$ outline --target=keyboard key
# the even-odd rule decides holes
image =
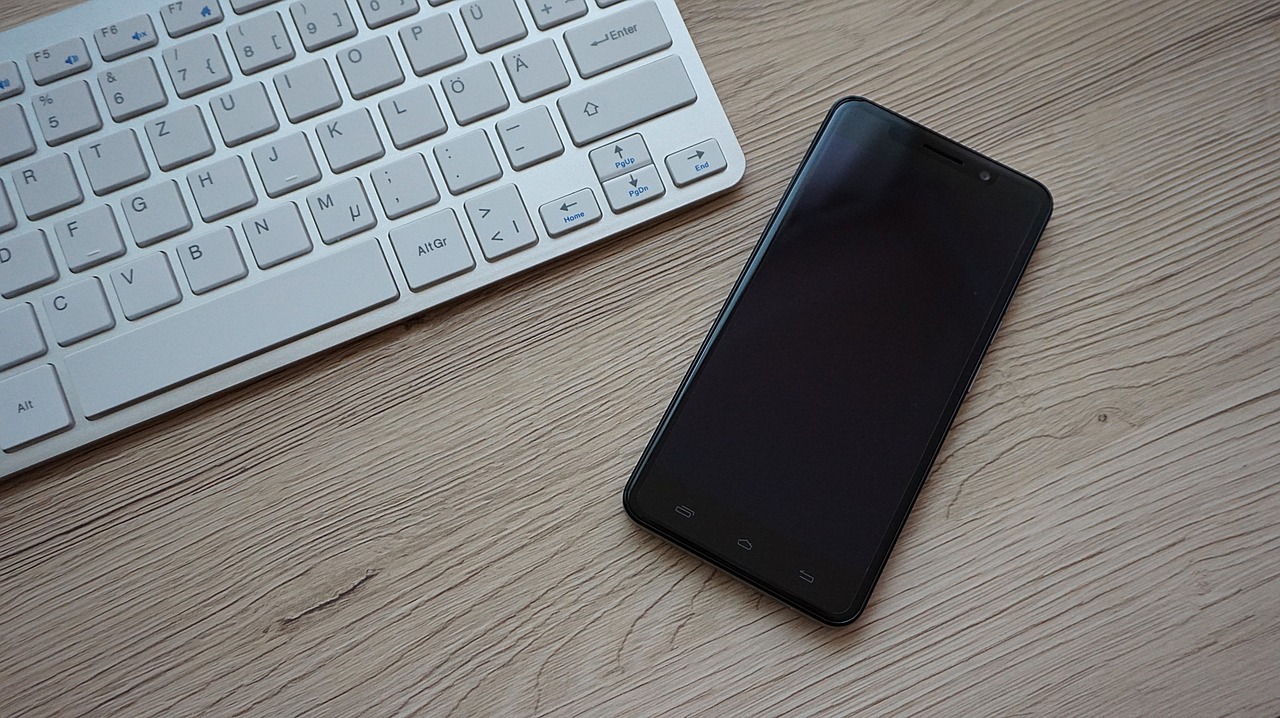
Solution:
[[[216,297],[69,355],[65,364],[86,416],[92,420],[133,402],[397,299],[399,294],[378,242],[370,239],[279,274]],[[138,362],[139,357],[164,356],[163,363]]]
[[[257,204],[257,197],[241,158],[237,156],[231,156],[187,174],[187,180],[201,216],[205,222],[212,222]]]
[[[509,103],[492,62],[484,62],[464,69],[441,80],[445,94],[459,124],[465,125],[509,108]]]
[[[602,214],[593,192],[589,189],[585,188],[542,205],[538,211],[550,237],[557,237],[600,220]]]
[[[485,257],[490,262],[536,244],[538,237],[530,221],[516,186],[509,184],[467,201],[464,206]]]
[[[51,333],[59,345],[65,347],[114,328],[115,323],[100,280],[96,277],[89,278],[61,287],[43,296],[43,304],[50,323]]]
[[[620,212],[663,196],[665,188],[655,166],[650,164],[606,182],[602,186],[609,205],[616,212]]]
[[[101,138],[80,148],[79,154],[93,191],[100,196],[146,179],[151,176],[134,130],[124,130]]]
[[[169,180],[144,189],[123,199],[121,204],[135,243],[140,247],[148,246],[191,229],[192,223],[176,181]]]
[[[142,14],[101,28],[93,35],[100,53],[105,61],[112,61],[144,49],[153,47],[158,41],[150,16]]]
[[[422,76],[462,61],[467,55],[450,15],[440,13],[420,22],[405,26],[398,33],[414,72],[417,76]]]
[[[264,188],[269,197],[274,198],[319,181],[321,174],[307,139],[303,133],[292,133],[254,149],[252,155]]]
[[[113,120],[120,122],[161,107],[167,103],[168,99],[151,58],[144,57],[120,65],[99,74],[98,80]]]
[[[484,130],[478,130],[453,137],[435,146],[434,154],[442,172],[446,184],[452,194],[456,195],[500,178],[503,173]]]
[[[267,269],[312,251],[312,243],[296,204],[290,202],[246,220],[241,224],[247,238],[256,263],[262,269]]]
[[[586,0],[526,0],[531,14],[537,27],[542,31],[576,18],[581,17],[587,13]]]
[[[222,21],[223,13],[217,0],[173,0],[160,7],[160,16],[170,37],[176,38]]]
[[[414,14],[420,10],[417,0],[356,0],[362,14],[369,28],[376,28]]]
[[[562,154],[564,148],[547,107],[536,107],[530,110],[510,117],[498,123],[498,133],[512,167],[516,170],[521,170]]]
[[[207,34],[184,42],[168,49],[163,52],[165,63],[177,94],[184,99],[229,82],[231,75],[215,35]]]
[[[453,210],[447,209],[415,221],[390,233],[391,242],[409,286],[413,291],[418,291],[473,270],[476,264]]]
[[[225,144],[230,148],[274,131],[280,127],[265,88],[261,82],[247,85],[213,98],[210,102],[212,112]]]
[[[29,360],[42,356],[47,352],[47,346],[39,327],[33,306],[28,303],[20,303],[0,311],[0,372]]]
[[[379,102],[379,108],[389,131],[394,146],[398,149],[403,149],[444,133],[448,127],[430,86],[420,84],[412,89]]]
[[[357,29],[345,0],[308,0],[293,3],[289,8],[296,27],[306,50],[313,52],[355,35]]]
[[[598,178],[602,183],[613,178],[652,163],[650,154],[641,135],[632,134],[589,152],[589,157]]]
[[[726,168],[727,164],[717,140],[710,139],[667,156],[665,162],[672,180],[677,187],[682,187],[720,172]]]
[[[201,112],[197,106],[192,105],[149,121],[145,126],[147,135],[160,168],[167,171],[213,154],[214,146]]]
[[[383,157],[385,151],[368,110],[358,109],[322,123],[316,127],[316,131],[331,169],[336,173],[345,171],[368,162]]]
[[[330,73],[326,61],[318,59],[295,67],[276,76],[274,82],[289,120],[295,124],[338,107],[343,103]]]
[[[503,56],[503,61],[519,99],[526,102],[554,91],[566,87],[570,84],[570,79],[553,40],[547,38],[510,52]]]
[[[592,86],[564,96],[556,101],[574,145],[581,146],[644,121],[695,102],[697,95],[679,56],[669,56],[599,82]]]
[[[69,269],[73,272],[80,272],[122,255],[126,250],[121,233],[111,208],[105,204],[62,220],[54,225],[55,234]]]
[[[34,230],[29,232],[0,240],[0,297],[13,298],[33,289],[49,284],[59,278],[59,271],[42,230]]]
[[[92,61],[83,38],[71,38],[30,54],[27,59],[28,67],[36,85],[45,85],[56,80],[87,70],[92,66]]]
[[[602,8],[606,8],[613,5],[623,2],[623,0],[596,0],[598,6]]]
[[[255,9],[277,2],[277,0],[229,0],[231,7],[236,14],[243,14]]]
[[[565,42],[582,78],[588,78],[671,46],[671,38],[656,4],[650,0],[646,0],[595,21],[574,27],[565,32]]]
[[[0,450],[10,452],[64,430],[72,426],[74,422],[56,372],[52,365],[46,364],[0,382],[0,416],[4,417],[0,424]]]
[[[121,309],[127,319],[133,321],[149,315],[180,302],[182,297],[167,256],[164,252],[155,252],[113,270],[110,275],[113,286],[120,302]]]
[[[16,63],[12,61],[4,61],[0,63],[0,100],[6,99],[20,94],[24,91],[25,86]]]
[[[438,202],[440,196],[423,156],[415,153],[381,167],[371,174],[371,181],[388,218],[395,219]]]
[[[237,61],[243,73],[247,75],[255,73],[289,60],[296,55],[279,13],[269,12],[251,18],[231,26],[227,31],[227,37]]]
[[[80,204],[84,198],[68,154],[60,153],[37,161],[12,173],[13,180],[27,218],[33,220],[40,219],[61,210]]]
[[[376,226],[376,219],[360,181],[355,178],[350,178],[309,196],[308,203],[322,240],[327,244],[334,243]]]
[[[58,86],[36,96],[34,106],[37,122],[48,145],[55,146],[100,129],[102,122],[88,84],[81,80]]]
[[[395,55],[389,39],[385,37],[376,37],[338,52],[339,64],[353,98],[361,99],[403,83],[404,77]]]
[[[248,272],[241,251],[231,228],[224,227],[193,240],[179,244],[176,251],[193,294],[200,295],[244,278]]]
[[[15,227],[17,223],[17,218],[9,199],[8,194],[4,187],[3,181],[0,181],[0,234]]]
[[[33,154],[37,148],[29,126],[26,115],[21,105],[15,104],[0,106],[0,165]]]
[[[476,0],[461,7],[463,18],[477,51],[484,52],[523,38],[527,36],[527,31],[514,0]]]

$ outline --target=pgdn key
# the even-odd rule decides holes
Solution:
[[[665,188],[654,165],[649,165],[606,182],[602,185],[609,205],[616,212],[621,212],[660,197],[665,193]]]

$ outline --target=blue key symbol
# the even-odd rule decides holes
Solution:
[[[140,41],[144,38],[147,37],[147,33],[143,31],[137,31],[132,35],[132,39],[136,41]]]
[[[209,6],[205,5],[202,9],[200,14],[204,17],[208,17],[213,13]]]
[[[78,55],[73,54],[68,56],[65,60],[65,64],[70,65],[74,65],[79,59]]]
[[[0,90],[7,89],[11,83],[9,79],[0,79]]]

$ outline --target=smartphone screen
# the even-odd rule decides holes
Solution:
[[[1043,185],[870,102],[853,97],[836,104],[826,120],[628,484],[624,505],[635,520],[672,541],[827,623],[850,623],[864,605],[1051,211],[1051,198]]]

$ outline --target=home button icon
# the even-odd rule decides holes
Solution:
[[[742,538],[737,541],[738,545],[745,550],[750,551],[754,548],[752,542],[745,538]]]

